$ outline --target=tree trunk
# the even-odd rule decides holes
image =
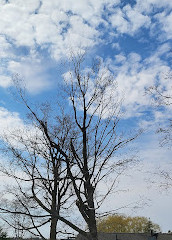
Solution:
[[[90,231],[90,240],[98,240],[97,229],[91,228],[93,229],[89,229]]]
[[[89,227],[90,237],[91,240],[98,240],[97,232],[97,228],[95,216],[95,211],[93,210],[91,210],[90,218],[89,222],[89,226],[87,227]]]
[[[50,233],[50,240],[56,240],[56,232],[57,222],[57,218],[52,218],[51,220]]]

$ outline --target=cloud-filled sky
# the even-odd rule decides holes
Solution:
[[[100,57],[104,63],[114,75],[118,88],[118,93],[123,99],[124,120],[126,128],[141,127],[148,128],[144,136],[138,140],[137,145],[142,163],[146,167],[149,162],[153,168],[166,166],[170,160],[170,150],[158,147],[158,138],[155,134],[156,128],[159,124],[166,124],[166,120],[171,116],[172,110],[170,106],[162,108],[153,108],[150,96],[145,94],[145,89],[153,85],[160,84],[165,94],[170,94],[172,84],[170,78],[164,77],[172,71],[172,0],[125,0],[82,0],[78,1],[66,0],[61,1],[57,0],[0,0],[0,129],[0,134],[7,130],[24,125],[24,117],[23,110],[10,94],[13,85],[12,78],[18,73],[24,80],[28,94],[33,101],[46,99],[56,92],[61,80],[60,64],[68,57],[71,51],[76,52],[86,51],[89,58],[96,56]],[[144,173],[139,181],[141,175],[133,173],[135,188],[128,198],[135,199],[139,190],[152,200],[151,206],[137,213],[147,216],[161,225],[163,231],[168,231],[170,227],[171,212],[170,193],[168,196],[161,194],[154,189],[148,191],[145,181]]]

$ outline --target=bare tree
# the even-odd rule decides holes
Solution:
[[[83,68],[84,56],[79,55],[77,58],[72,57],[72,68],[68,73],[64,74],[65,82],[64,87],[66,108],[64,112],[58,107],[59,112],[55,118],[50,118],[48,110],[51,107],[45,105],[39,116],[39,108],[34,111],[29,105],[24,96],[21,88],[17,88],[21,99],[30,113],[30,117],[34,128],[34,135],[30,134],[30,130],[25,132],[21,131],[12,133],[6,140],[7,144],[6,151],[10,155],[11,159],[8,169],[1,166],[1,171],[8,176],[16,180],[17,186],[14,191],[9,188],[8,194],[14,195],[14,201],[10,209],[8,204],[0,208],[4,213],[17,214],[20,216],[25,216],[23,223],[19,223],[21,228],[35,234],[35,230],[43,238],[40,228],[50,222],[50,240],[56,239],[57,227],[58,219],[90,240],[98,240],[97,233],[96,219],[98,211],[104,201],[113,190],[117,179],[130,164],[134,161],[133,157],[122,159],[117,158],[117,152],[124,147],[138,136],[141,132],[137,132],[131,135],[121,131],[119,125],[121,103],[118,98],[114,78],[110,71],[102,65],[100,60],[94,61],[91,68]],[[87,225],[89,231],[84,230],[68,219],[66,212],[70,206],[73,199],[80,214]],[[100,185],[111,177],[111,183],[106,190],[99,194]],[[16,202],[19,207],[15,210]],[[14,143],[18,143],[17,147]]]
[[[131,158],[128,158],[120,160],[115,160],[115,155],[117,151],[125,146],[140,134],[136,133],[132,136],[128,137],[121,133],[119,131],[118,127],[121,103],[118,99],[116,88],[117,87],[113,76],[107,68],[103,67],[100,60],[95,60],[91,68],[89,69],[82,69],[82,65],[85,57],[81,55],[77,57],[72,57],[72,69],[65,75],[66,89],[67,94],[71,103],[72,109],[71,115],[74,119],[74,123],[77,129],[77,136],[70,139],[70,156],[64,153],[63,153],[66,159],[67,168],[69,176],[72,182],[76,197],[76,204],[83,218],[87,224],[89,231],[88,238],[92,240],[97,240],[96,212],[108,195],[113,189],[117,178],[128,164],[129,164],[135,159]],[[107,190],[100,197],[97,193],[100,184],[110,176],[114,176]]]

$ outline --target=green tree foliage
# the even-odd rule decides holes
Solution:
[[[142,233],[149,232],[152,230],[156,232],[158,232],[160,231],[160,227],[159,225],[154,223],[149,219],[145,217],[135,216],[137,217],[131,217],[123,215],[112,215],[108,216],[103,218],[104,219],[98,220],[97,229],[98,227],[98,232],[105,232],[109,233],[116,232],[121,232],[126,233],[124,232],[131,233]]]

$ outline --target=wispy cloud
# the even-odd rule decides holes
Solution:
[[[67,1],[58,2],[54,1],[49,2],[45,1],[18,1],[3,2],[0,11],[0,31],[2,35],[0,37],[1,49],[1,58],[7,62],[6,69],[3,66],[0,71],[0,86],[6,88],[12,84],[9,75],[17,73],[26,80],[26,88],[33,93],[37,93],[49,88],[53,85],[48,75],[48,68],[37,55],[40,50],[46,50],[50,57],[55,60],[58,60],[69,53],[69,49],[73,48],[76,52],[80,49],[92,48],[99,43],[102,37],[102,30],[101,23],[108,27],[108,34],[112,37],[115,33],[120,39],[120,34],[126,34],[134,37],[143,28],[149,30],[151,35],[152,25],[159,24],[159,29],[166,35],[166,39],[171,38],[171,13],[168,12],[168,7],[172,7],[170,0],[160,1],[155,1],[151,0],[146,4],[139,0],[133,5],[127,4],[122,6],[118,0],[114,0],[113,3],[109,0],[103,1],[94,1],[94,2],[83,0],[79,3]],[[168,61],[164,57],[170,50],[170,44],[162,44],[158,49],[156,48],[149,56],[142,58],[142,53],[131,52],[127,54],[121,50],[120,42],[116,42],[112,44],[112,49],[120,51],[111,61],[111,68],[115,74],[118,84],[118,88],[122,96],[125,94],[123,105],[128,111],[128,117],[139,115],[144,109],[144,107],[150,105],[150,99],[144,95],[145,88],[154,84],[158,79],[165,88],[169,88],[169,81],[165,81],[161,76],[163,72],[169,71]],[[23,46],[28,48],[26,56],[22,51],[20,58],[17,56],[19,48]],[[12,45],[15,47],[12,51]]]
[[[130,35],[132,35],[135,33],[142,27],[148,28],[150,26],[151,22],[151,20],[149,16],[144,15],[138,11],[136,10],[138,9],[132,8],[129,4],[122,9],[119,8],[115,9],[111,17],[110,18],[110,22],[112,25],[117,31],[117,32],[122,34],[126,33]]]
[[[133,52],[127,55],[122,54],[116,55],[114,60],[112,59],[110,60],[111,66],[112,71],[114,72],[115,78],[118,84],[118,89],[119,93],[124,100],[123,102],[123,106],[127,112],[127,117],[131,117],[138,116],[147,109],[145,108],[152,105],[152,101],[151,100],[151,96],[145,94],[145,90],[149,87],[157,84],[157,83],[161,84],[164,89],[170,89],[170,79],[165,79],[164,74],[170,71],[170,67],[167,62],[161,59],[161,56],[169,52],[169,44],[163,44],[158,48],[156,52],[152,53],[148,58],[142,59],[141,55]],[[167,106],[168,110],[171,108]]]
[[[19,113],[15,112],[9,112],[6,108],[2,107],[0,107],[0,126],[1,126],[0,130],[0,134],[1,138],[5,133],[7,133],[8,130],[10,135],[10,131],[16,129],[14,128],[18,128],[19,129],[24,127],[24,124],[19,115]]]
[[[52,86],[52,82],[50,74],[48,72],[49,67],[47,66],[45,62],[41,62],[41,60],[37,59],[27,58],[25,58],[20,61],[10,61],[8,64],[8,71],[10,71],[12,77],[16,75],[17,73],[18,79],[20,82],[20,78],[24,83],[24,86],[30,93],[35,94],[51,88]],[[11,83],[12,84],[13,84],[12,80]]]

